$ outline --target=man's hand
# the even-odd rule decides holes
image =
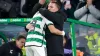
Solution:
[[[93,1],[94,0],[87,0],[87,6],[91,5]]]
[[[44,5],[46,0],[39,0],[39,3],[42,5]]]
[[[71,9],[71,4],[68,5],[66,4],[65,3],[64,8],[65,10],[70,9]]]
[[[29,23],[29,24],[26,25],[26,28],[30,30],[28,31],[34,30],[34,26],[33,25]]]
[[[62,32],[62,36],[65,36],[65,32],[63,30]]]

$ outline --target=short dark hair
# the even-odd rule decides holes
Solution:
[[[54,3],[57,5],[58,9],[60,9],[62,7],[60,6],[59,5],[57,2],[51,2]]]
[[[25,39],[26,41],[26,37],[22,35],[19,35],[16,39],[16,40]]]
[[[56,3],[57,6],[60,10],[62,5],[62,4],[60,0],[55,0],[57,1],[51,1],[52,3]]]

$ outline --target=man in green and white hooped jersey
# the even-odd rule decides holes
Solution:
[[[32,54],[30,51],[32,51],[33,48],[34,51],[38,52],[38,51],[42,53],[38,55],[41,55],[46,56],[44,52],[45,50],[44,51],[45,48],[43,47],[46,47],[46,40],[44,39],[45,35],[45,33],[44,29],[46,24],[48,25],[53,24],[52,22],[47,20],[44,18],[43,17],[38,11],[34,16],[31,22],[32,23],[34,24],[34,30],[29,30],[26,41],[25,46],[29,46],[27,47],[26,48],[26,52],[27,54],[27,50],[31,48],[31,50],[28,51],[28,54],[27,56],[33,56],[34,55],[35,56],[35,55],[38,56],[37,53],[34,52],[33,55],[30,55],[29,54],[30,52]],[[35,22],[32,22],[33,21]],[[29,47],[29,48],[28,49],[28,47]],[[43,51],[42,52],[42,50],[43,50]]]
[[[31,22],[29,23],[32,23],[34,28],[34,30],[29,30],[28,33],[25,45],[26,47],[26,56],[47,56],[46,53],[46,48],[45,50],[46,46],[46,40],[44,39],[45,35],[45,29],[44,31],[45,25],[49,25],[47,26],[54,24],[52,22],[48,20],[44,17],[38,12],[34,15],[34,16]],[[61,33],[61,35],[65,35],[64,31],[60,31]],[[59,32],[55,33],[57,34]],[[55,31],[56,31],[56,30],[55,29]],[[58,35],[59,35],[60,34],[58,34]]]

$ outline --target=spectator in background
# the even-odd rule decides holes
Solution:
[[[71,7],[70,0],[61,0],[62,3],[64,3],[64,8],[65,10],[70,9],[71,9]]]
[[[71,39],[71,35],[69,31],[68,35],[66,35],[63,39],[64,51],[64,56],[72,56],[73,51],[72,50],[72,46]],[[78,47],[76,51],[77,51],[76,54],[77,52],[77,56],[83,56],[84,55],[83,51],[81,51]],[[77,39],[77,36],[76,37]]]
[[[33,0],[24,0],[26,1],[22,8],[22,12],[28,14],[24,16],[30,18],[32,18],[35,13],[42,7],[45,5],[46,1],[44,0],[38,0],[34,2]],[[38,1],[39,1],[39,2],[38,3]]]
[[[35,0],[24,0],[24,3],[22,8],[22,12],[26,13],[27,14],[30,12],[32,12],[32,9],[37,2],[38,4],[38,0],[33,1]],[[22,1],[22,3],[23,3],[23,2]],[[31,17],[32,17],[32,16],[31,15]]]
[[[74,14],[74,10],[75,12],[78,2],[78,0],[63,0],[63,5],[65,6],[62,6],[62,10],[66,13],[67,18],[75,19]]]
[[[0,2],[1,3],[0,6],[2,6],[3,8],[0,7],[0,18],[15,18],[19,17],[20,13],[20,6],[21,0],[0,0]],[[8,5],[6,6],[2,5],[4,4]],[[1,2],[2,1],[4,1],[4,3]],[[8,9],[9,9],[9,10],[8,11]],[[7,10],[7,11],[6,12],[6,10]]]
[[[96,30],[92,28],[91,27],[88,31],[87,36],[85,36],[85,37],[87,41],[87,45],[89,49],[91,56],[100,56],[100,37],[98,32],[96,32]]]
[[[60,0],[62,3],[62,12],[63,10],[66,14],[67,18],[76,19],[77,20],[74,16],[74,12],[76,9],[77,5],[79,2],[79,0]]]
[[[75,18],[79,19],[81,21],[95,24],[100,24],[100,5],[99,7],[100,3],[100,0],[86,0],[86,3],[82,5],[84,5],[84,6],[76,10],[74,13]]]
[[[21,50],[25,43],[26,38],[25,37],[20,35],[21,36],[18,36],[16,40],[11,42],[6,43],[1,46],[0,47],[0,56],[22,56],[23,54],[22,55],[22,50]]]

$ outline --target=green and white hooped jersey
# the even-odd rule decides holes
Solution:
[[[42,44],[45,48],[46,46],[45,33],[45,29],[44,31],[45,25],[49,25],[54,24],[52,22],[48,20],[44,17],[38,12],[34,15],[34,16],[31,22],[34,21],[36,22],[33,22],[34,26],[35,27],[34,30],[28,32],[27,38],[26,41],[25,46],[42,46]],[[36,24],[34,24],[34,23],[35,23]]]

